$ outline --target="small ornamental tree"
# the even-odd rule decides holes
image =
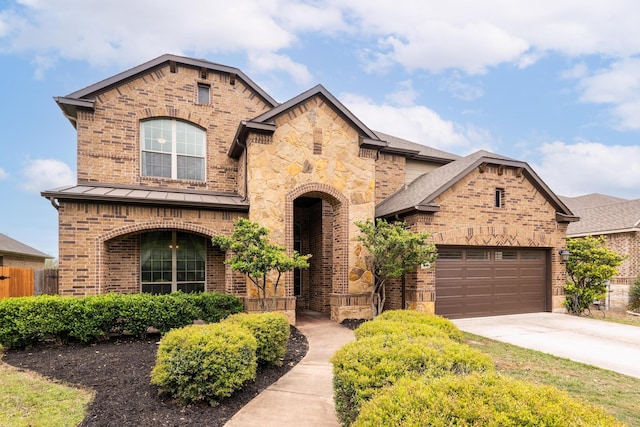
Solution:
[[[626,257],[606,247],[604,237],[597,237],[588,236],[584,238],[567,238],[567,248],[570,253],[569,258],[566,263],[567,279],[565,287],[566,298],[565,305],[569,313],[582,314],[596,300],[604,298],[606,294],[606,282],[618,272],[617,268]]]
[[[217,236],[212,239],[212,243],[224,250],[230,250],[234,255],[224,262],[230,265],[233,270],[243,272],[257,288],[261,309],[266,312],[271,310],[275,304],[279,282],[283,273],[298,268],[309,268],[308,260],[312,255],[301,255],[294,251],[291,255],[287,255],[285,247],[268,243],[269,230],[247,219],[241,218],[236,221],[234,230],[231,236]],[[275,276],[272,282],[272,304],[269,304],[267,290],[268,292],[269,278]]]
[[[378,219],[374,222],[370,220],[355,223],[359,228],[361,232],[359,239],[371,254],[366,258],[367,268],[374,274],[374,284],[371,295],[371,305],[374,318],[383,311],[386,299],[385,285],[389,279],[400,277],[409,272],[413,271],[420,265],[432,265],[438,255],[434,244],[429,242],[430,234],[426,232],[414,232],[407,229],[405,223],[401,222],[389,223],[382,219]]]

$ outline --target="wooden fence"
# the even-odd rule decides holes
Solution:
[[[0,299],[12,297],[30,296],[44,294],[58,294],[58,278],[57,269],[53,269],[37,270],[25,268],[11,267],[3,267],[0,271]]]

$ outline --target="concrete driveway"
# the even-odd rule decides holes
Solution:
[[[461,319],[452,320],[463,331],[500,341],[535,350],[640,378],[640,327],[625,325],[587,318],[557,313],[533,313],[525,314]]]

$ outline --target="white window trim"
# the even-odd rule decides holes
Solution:
[[[179,120],[171,118],[156,118],[145,120],[140,122],[140,136],[141,140],[140,147],[140,153],[146,152],[150,153],[169,154],[171,161],[171,177],[164,177],[152,175],[140,175],[144,177],[151,178],[167,179],[184,181],[207,182],[207,138],[206,131],[203,130],[204,134],[204,152],[203,156],[197,156],[186,154],[177,154],[177,123]],[[143,148],[144,134],[144,124],[155,120],[167,120],[171,122],[171,141],[166,142],[171,144],[171,152],[157,151]],[[203,180],[178,178],[177,173],[178,173],[177,160],[179,155],[186,157],[203,158]],[[143,164],[142,155],[140,155],[140,171],[143,171]],[[192,126],[199,129],[201,128],[188,122],[184,122]]]

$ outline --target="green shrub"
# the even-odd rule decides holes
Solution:
[[[404,323],[416,323],[425,324],[438,327],[442,330],[452,339],[459,342],[463,342],[464,338],[462,333],[454,323],[447,319],[437,315],[411,310],[390,310],[384,312],[374,320],[386,320]]]
[[[163,333],[192,323],[199,318],[209,322],[218,321],[232,313],[236,313],[242,310],[242,303],[236,296],[215,293],[187,294],[178,292],[168,295],[134,294],[108,294],[78,298],[44,295],[33,297],[11,298],[0,300],[0,343],[7,347],[21,347],[33,345],[42,340],[53,340],[62,345],[72,338],[85,343],[107,338],[113,333],[129,332],[137,336],[145,336],[149,327],[154,327]]]
[[[194,325],[170,331],[162,339],[159,346],[155,365],[151,374],[151,383],[158,386],[161,392],[168,394],[184,403],[204,401],[213,404],[220,399],[229,396],[247,381],[256,378],[256,340],[247,329],[237,325],[219,323],[206,325]]]
[[[332,358],[333,372],[334,399],[338,415],[342,423],[348,426],[356,417],[362,404],[369,399],[381,388],[394,383],[399,379],[406,376],[414,377],[420,375],[436,377],[448,374],[466,374],[476,371],[493,371],[493,363],[491,357],[466,345],[447,339],[434,337],[430,338],[420,336],[394,335],[378,335],[351,342],[337,351]]]
[[[633,283],[630,289],[630,296],[629,294],[630,302],[628,308],[633,311],[637,312],[640,311],[640,276],[639,274]]]
[[[189,294],[191,299],[201,312],[201,320],[202,320],[208,323],[215,323],[219,322],[230,315],[241,312],[243,309],[242,301],[234,295],[224,294],[216,292],[202,292],[204,293]]]
[[[449,338],[446,332],[436,326],[418,323],[402,323],[397,321],[387,320],[380,320],[376,319],[375,321],[366,322],[361,325],[354,331],[356,339],[360,339],[377,335],[402,335],[432,337]]]
[[[574,399],[564,392],[550,386],[544,386],[500,376],[473,374],[462,377],[448,376],[435,379],[416,379],[404,378],[394,385],[384,390],[364,405],[352,427],[389,426],[433,426],[437,427],[452,426],[502,427],[541,426],[620,426],[624,425],[600,408]]]
[[[265,313],[256,313],[252,314],[242,313],[232,315],[225,319],[223,323],[231,323],[240,325],[250,330],[257,342],[257,349],[256,353],[258,362],[276,365],[278,366],[282,365],[282,359],[285,355],[290,333],[290,328],[287,317],[283,313],[270,312]]]

